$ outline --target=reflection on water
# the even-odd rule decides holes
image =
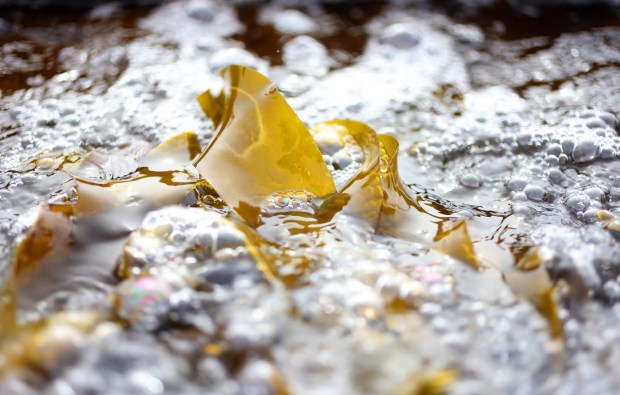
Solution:
[[[28,79],[9,100],[24,102],[0,117],[2,146],[29,159],[25,165],[3,164],[0,197],[7,240],[21,235],[9,281],[0,295],[3,342],[0,363],[7,385],[87,392],[128,392],[129,385],[148,385],[151,393],[260,393],[408,393],[443,393],[448,385],[458,393],[514,393],[540,388],[570,392],[596,382],[602,394],[614,364],[613,349],[616,321],[613,305],[620,297],[617,281],[617,132],[613,89],[603,89],[603,76],[614,87],[614,11],[604,16],[596,6],[517,8],[499,1],[468,15],[459,1],[413,9],[384,5],[231,6],[217,1],[173,1],[141,20],[138,39],[134,22],[112,29],[121,36],[86,38],[87,59],[58,45],[63,56],[51,75]],[[224,69],[225,87],[200,95],[199,103],[212,123],[166,140],[163,129],[190,130],[198,106],[185,105],[203,89],[221,83],[206,72],[233,59],[257,65],[284,89],[249,68],[235,66]],[[94,11],[76,32],[78,36],[118,22],[118,7]],[[572,17],[565,27],[541,22],[550,14]],[[102,42],[103,65],[98,76],[91,61]],[[51,52],[42,58],[34,46],[34,60],[61,59]],[[33,31],[30,27],[14,40],[29,41]],[[15,61],[27,47],[9,47]],[[587,377],[577,384],[569,378],[587,371]],[[113,367],[121,365],[124,372],[110,379]]]

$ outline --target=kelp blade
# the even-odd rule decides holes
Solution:
[[[553,284],[539,254],[535,251],[517,261],[509,249],[509,245],[503,245],[503,240],[509,239],[511,233],[518,234],[518,221],[509,216],[474,218],[468,221],[461,220],[452,225],[453,215],[437,205],[426,202],[420,197],[408,192],[399,177],[397,164],[398,142],[394,137],[387,135],[378,135],[381,142],[381,165],[384,199],[378,228],[378,232],[424,243],[478,270],[484,270],[483,263],[487,266],[486,270],[499,270],[508,285],[517,296],[530,301],[548,322],[552,337],[557,338],[563,335],[562,325],[558,315],[558,308],[555,301]]]
[[[432,246],[442,223],[450,220],[451,212],[441,207],[423,199],[419,196],[414,196],[407,191],[400,178],[398,170],[398,158],[399,142],[392,136],[383,134],[378,136],[381,144],[381,175],[383,190],[383,204],[381,208],[381,215],[378,226],[379,233],[406,239]]]
[[[136,206],[146,206],[154,208],[169,204],[181,203],[197,181],[183,170],[200,152],[200,147],[197,136],[192,132],[185,132],[176,135],[164,141],[143,156],[137,164],[139,171],[128,179],[114,180],[95,180],[77,176],[76,180],[78,192],[78,199],[74,209],[75,214],[82,217],[93,216],[114,208],[127,205]]]
[[[196,134],[192,132],[183,132],[169,138],[154,148],[141,158],[138,163],[139,167],[145,167],[153,172],[157,171],[159,172],[179,169],[188,164],[201,153],[201,147]]]
[[[76,203],[42,205],[33,227],[17,248],[13,264],[15,296],[12,304],[5,304],[20,311],[33,310],[37,304],[58,292],[67,292],[85,283],[99,282],[105,284],[113,284],[112,269],[121,253],[124,241],[128,234],[139,225],[148,211],[165,205],[181,203],[197,182],[192,175],[180,169],[188,165],[199,152],[197,137],[192,133],[182,133],[163,142],[143,157],[137,166],[143,166],[128,179],[116,180],[95,180],[76,176],[78,198]],[[97,162],[90,161],[89,166],[100,166],[111,162],[100,154]],[[163,164],[172,170],[154,170],[146,165],[157,166]],[[0,316],[8,315],[10,311],[3,306]]]
[[[514,260],[507,246],[501,246],[498,229],[510,230],[511,221],[506,219],[506,215],[492,215],[496,213],[485,213],[455,224],[455,208],[411,191],[401,181],[398,171],[398,142],[394,137],[387,135],[380,135],[381,147],[381,162],[384,199],[378,229],[380,233],[418,242],[434,247],[455,258],[463,261],[475,268],[479,268],[482,262],[492,262],[500,270],[507,270],[514,264]]]
[[[374,129],[363,123],[350,120],[334,120],[314,125],[311,130],[312,135],[317,135],[323,131],[328,130],[338,133],[343,137],[347,135],[352,137],[361,149],[364,157],[364,162],[361,168],[346,182],[337,189],[339,193],[347,196],[347,201],[340,213],[353,216],[362,220],[374,229],[377,224],[382,203],[383,193],[381,183],[379,161],[380,157],[379,140]]]
[[[206,114],[213,122],[217,133],[210,145],[194,163],[198,171],[215,189],[224,200],[248,223],[256,224],[261,204],[265,198],[276,192],[295,190],[305,191],[317,196],[326,196],[336,191],[333,180],[318,148],[308,130],[284,99],[271,80],[256,71],[242,66],[230,66],[222,70],[222,75],[229,84],[220,95],[214,96],[208,91],[201,95],[198,100]]]

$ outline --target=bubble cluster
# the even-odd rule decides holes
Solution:
[[[353,177],[361,168],[365,159],[361,148],[354,138],[350,135],[342,128],[330,125],[322,128],[313,135],[314,139],[318,146],[337,186],[342,185]]]
[[[290,211],[294,210],[303,211],[311,210],[313,203],[314,196],[307,192],[303,191],[291,191],[287,192],[278,192],[273,194],[267,198],[267,208],[275,210]]]
[[[356,119],[398,137],[401,144],[399,170],[417,198],[451,220],[462,217],[475,233],[490,218],[502,219],[497,233],[514,244],[505,254],[518,256],[531,247],[541,251],[541,269],[556,286],[558,315],[565,338],[550,338],[549,324],[536,301],[519,295],[509,284],[514,269],[486,265],[478,271],[423,244],[367,231],[346,214],[311,235],[295,234],[260,244],[265,227],[255,231],[240,223],[235,213],[207,193],[197,192],[202,208],[169,207],[152,211],[128,239],[117,273],[125,281],[97,293],[113,297],[116,304],[92,303],[84,291],[55,296],[40,313],[51,316],[61,309],[101,308],[109,317],[89,332],[62,324],[31,342],[29,365],[38,369],[34,376],[2,378],[1,387],[11,393],[28,393],[261,394],[285,393],[350,394],[418,393],[437,383],[452,382],[449,393],[612,393],[620,384],[613,374],[617,366],[620,289],[618,255],[620,198],[618,117],[608,110],[617,110],[615,29],[604,26],[578,32],[505,41],[494,36],[511,24],[496,23],[488,29],[452,19],[438,8],[415,4],[357,5],[346,21],[364,23],[339,34],[341,16],[327,11],[338,6],[283,2],[255,5],[206,0],[170,1],[137,20],[138,35],[113,25],[104,34],[88,34],[83,43],[71,43],[57,53],[62,69],[54,76],[33,75],[17,94],[2,92],[8,110],[0,116],[0,142],[5,159],[0,166],[0,245],[6,253],[14,238],[28,230],[34,216],[28,210],[42,202],[71,205],[79,196],[57,170],[96,148],[103,156],[92,156],[82,171],[103,180],[123,177],[142,153],[169,134],[180,130],[206,130],[201,142],[208,142],[210,129],[193,100],[205,89],[219,86],[218,69],[231,63],[246,64],[273,77],[303,122],[309,125],[331,119]],[[356,139],[336,128],[324,128],[313,135],[336,184],[342,186],[362,168],[366,159]],[[262,220],[312,217],[321,200],[304,192],[283,190],[265,198]],[[20,54],[1,43],[2,65],[13,67],[22,58],[36,66],[38,53],[30,42]],[[269,63],[253,32],[276,37],[278,64]],[[88,18],[105,25],[122,7],[93,10]],[[360,56],[347,54],[348,43],[365,46]],[[267,271],[256,250],[273,258]],[[15,28],[0,20],[0,30]]]
[[[121,318],[129,321],[135,327],[147,330],[152,330],[156,329],[162,325],[172,305],[171,299],[174,292],[173,285],[163,278],[151,275],[147,275],[127,280],[118,286],[117,293],[117,297],[118,313]]]
[[[181,273],[187,273],[196,280],[211,284],[231,284],[237,276],[246,276],[259,282],[263,277],[256,267],[255,258],[250,251],[249,240],[240,226],[220,213],[199,208],[170,207],[149,213],[138,230],[132,233],[127,242],[123,260],[119,271],[124,276],[139,276],[144,273],[157,272],[166,268],[172,268]]]

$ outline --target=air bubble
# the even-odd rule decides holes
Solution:
[[[150,275],[128,280],[119,285],[117,289],[117,311],[120,317],[130,322],[133,326],[147,330],[154,330],[161,326],[171,307],[170,299],[174,290],[167,282],[160,278]]]
[[[47,171],[51,170],[54,166],[55,162],[52,158],[41,158],[37,163],[37,168],[38,170]]]
[[[195,19],[207,22],[213,19],[217,12],[215,4],[208,0],[193,0],[188,2],[186,6],[186,11],[189,16]]]
[[[603,120],[594,118],[596,119],[594,119],[589,120],[586,124],[586,126],[591,129],[601,128],[605,128],[606,126],[605,122]]]
[[[604,191],[599,187],[595,186],[587,188],[583,191],[587,196],[598,201],[601,201],[604,195]]]
[[[598,114],[599,118],[608,125],[608,126],[615,129],[618,123],[618,119],[614,114],[607,112],[602,112]]]
[[[518,204],[513,207],[513,210],[514,214],[519,215],[525,217],[529,217],[531,214],[531,209],[525,205]]]
[[[586,210],[590,205],[590,198],[585,194],[577,194],[579,195],[574,195],[570,197],[566,200],[566,205],[572,212],[576,213],[580,213]]]
[[[563,140],[561,144],[563,152],[566,153],[571,153],[573,150],[575,146],[575,142],[574,141],[570,139],[565,139],[567,140]]]
[[[585,140],[578,143],[575,147],[572,153],[573,159],[575,162],[580,163],[587,162],[595,159],[598,152],[599,146],[593,141],[589,140]]]
[[[313,196],[307,192],[301,191],[293,191],[289,192],[281,192],[275,193],[267,198],[267,209],[286,210],[304,210],[311,209],[312,205]]]
[[[419,45],[420,40],[416,34],[412,32],[412,28],[404,24],[393,24],[384,30],[381,38],[381,42],[398,49],[409,49]]]
[[[521,191],[525,188],[528,183],[528,182],[525,178],[519,177],[513,177],[513,178],[509,180],[506,186],[510,191]]]
[[[603,159],[612,159],[616,156],[616,152],[612,147],[606,146],[604,147],[602,147],[600,151],[600,157]]]
[[[528,199],[534,201],[542,201],[544,197],[544,192],[542,188],[538,186],[532,184],[528,184],[523,190]]]
[[[552,144],[548,146],[546,152],[550,155],[559,156],[561,153],[562,155],[562,147],[558,144]]]
[[[568,160],[568,156],[565,154],[561,154],[558,158],[560,164],[562,165],[566,164]]]
[[[482,182],[480,176],[474,173],[466,173],[461,176],[459,180],[462,185],[471,188],[477,188],[481,186]]]
[[[545,158],[546,163],[550,166],[558,166],[560,162],[559,161],[558,157],[553,155],[548,155],[546,159]]]

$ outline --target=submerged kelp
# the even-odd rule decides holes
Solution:
[[[127,168],[116,174],[106,174],[111,162],[117,166],[123,159],[106,157],[95,152],[88,153],[74,168],[67,166],[65,170],[74,175],[75,186],[48,204],[41,207],[38,218],[15,252],[14,265],[16,305],[23,310],[31,311],[40,303],[48,304],[56,297],[61,299],[71,288],[79,288],[79,284],[110,284],[114,282],[112,271],[122,251],[124,241],[128,234],[139,225],[146,213],[163,205],[181,203],[198,179],[184,169],[199,152],[195,134],[183,133],[165,141],[141,158],[133,168]],[[85,308],[97,301],[83,301]],[[4,321],[7,326],[14,318]],[[50,312],[54,312],[56,307],[50,306]],[[100,290],[105,293],[105,286]]]
[[[167,140],[135,162],[114,159],[92,152],[67,171],[73,175],[75,186],[60,199],[46,205],[17,250],[14,265],[15,277],[7,291],[10,301],[3,309],[8,329],[5,366],[14,368],[28,366],[34,359],[22,340],[9,347],[10,339],[33,336],[45,343],[47,330],[68,311],[96,311],[92,325],[66,326],[80,338],[107,322],[114,326],[103,337],[124,327],[134,331],[180,331],[204,346],[204,352],[221,359],[232,372],[240,361],[259,356],[275,363],[279,360],[265,345],[251,346],[237,343],[200,312],[203,307],[214,317],[237,314],[208,305],[211,296],[232,295],[251,284],[259,294],[292,292],[293,305],[276,313],[280,321],[287,315],[297,325],[316,324],[323,327],[340,318],[338,312],[318,312],[298,304],[297,298],[306,298],[304,284],[312,281],[319,265],[333,254],[347,260],[362,259],[369,268],[368,278],[359,280],[360,295],[364,295],[364,282],[381,283],[386,290],[382,301],[361,298],[353,307],[356,319],[406,332],[411,324],[406,314],[414,314],[421,301],[452,293],[456,272],[480,283],[498,281],[502,272],[519,295],[517,280],[511,282],[509,272],[544,273],[544,267],[528,255],[519,268],[505,240],[507,234],[518,231],[518,223],[506,221],[509,216],[468,207],[469,216],[450,203],[407,187],[398,175],[398,142],[392,135],[379,135],[364,123],[348,120],[327,121],[308,129],[288,105],[272,81],[254,70],[241,66],[229,66],[221,72],[228,84],[218,95],[208,91],[199,97],[199,103],[216,128],[216,135],[202,153],[196,135],[186,132]],[[390,267],[391,251],[382,251],[383,256],[355,258],[348,244],[373,243],[363,238],[396,236],[409,244],[396,248],[410,251],[419,261],[388,269],[392,278],[373,278],[371,266]],[[430,367],[418,366],[396,381],[417,383],[437,394],[457,375],[447,364]],[[561,333],[549,281],[527,296],[548,319],[556,336]],[[71,304],[63,294],[71,284],[96,280],[106,285],[95,299]],[[55,360],[81,342],[70,340],[69,344],[49,342]],[[276,371],[285,367],[273,368],[272,384],[286,393],[286,380]],[[355,229],[363,229],[365,236],[355,235]],[[378,344],[389,341],[378,337]]]

